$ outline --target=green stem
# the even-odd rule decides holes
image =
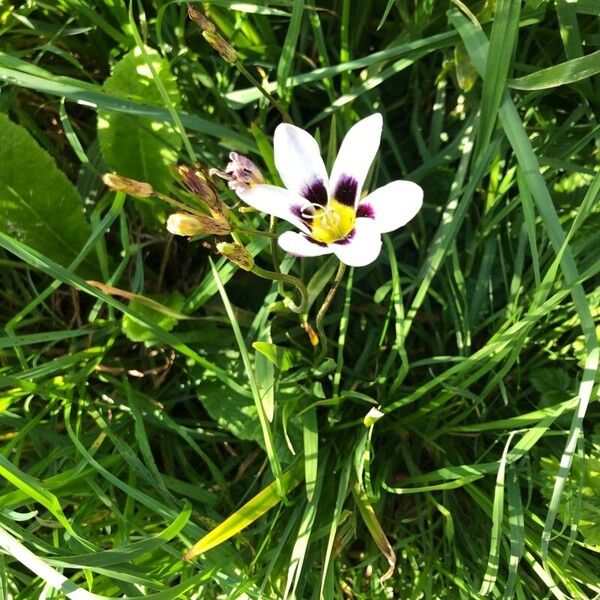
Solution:
[[[271,215],[270,220],[269,233],[272,237],[270,241],[270,248],[273,267],[273,271],[279,273],[281,272],[279,265],[278,254],[278,246],[276,242],[277,234],[276,236],[277,222],[277,217]],[[284,286],[282,281],[279,281],[278,286],[278,291],[281,296],[284,297],[286,296]]]
[[[190,206],[180,202],[166,195],[155,190],[154,192],[154,196],[176,208],[184,211],[188,213],[194,214],[198,216],[208,216],[203,212],[198,210]]]
[[[235,225],[234,227],[236,231],[242,232],[242,233],[270,238],[272,241],[277,239],[278,235],[263,231],[251,228],[240,226]]]
[[[321,346],[321,349],[317,357],[317,363],[327,354],[328,344],[324,329],[324,319],[336,294],[345,273],[346,267],[344,263],[340,262],[332,285],[321,307],[318,312],[316,319],[316,326]]]
[[[287,111],[266,89],[245,67],[239,59],[234,64],[243,75],[248,79],[250,83],[258,89],[261,93],[280,113],[284,121],[288,123],[293,123]]]
[[[290,309],[294,312],[300,314],[305,312],[308,300],[308,292],[306,287],[301,280],[288,274],[265,270],[255,265],[251,271],[255,274],[266,279],[288,283],[296,287],[300,294],[300,306],[290,302]]]

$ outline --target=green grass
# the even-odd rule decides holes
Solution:
[[[454,2],[376,0],[197,2],[239,54],[239,64],[225,63],[188,18],[185,2],[43,1],[0,5],[0,110],[20,127],[9,134],[17,149],[0,164],[0,294],[0,598],[212,598],[327,599],[441,598],[592,599],[600,596],[600,448],[598,374],[600,317],[599,170],[600,6],[593,0]],[[160,192],[197,207],[197,201],[178,184],[173,160],[223,170],[230,150],[249,155],[270,182],[279,183],[272,156],[272,131],[286,117],[316,135],[329,168],[345,133],[356,121],[378,110],[384,117],[383,143],[368,182],[371,189],[398,178],[412,179],[425,188],[425,208],[407,227],[385,236],[382,254],[371,266],[348,270],[322,322],[328,344],[312,347],[310,336],[337,270],[334,258],[293,259],[250,230],[284,230],[261,214],[239,212],[234,194],[219,186],[241,241],[263,271],[277,270],[296,278],[277,282],[240,269],[216,253],[214,235],[190,241],[166,233],[167,203],[108,191],[99,177],[108,170],[147,180]],[[47,230],[61,208],[47,189],[50,167],[40,168],[34,144],[54,159],[86,216],[85,243],[66,218],[59,236],[74,240],[67,257],[54,248]],[[307,288],[308,320],[291,309],[298,300],[297,279]]]

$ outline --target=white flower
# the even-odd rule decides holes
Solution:
[[[392,231],[404,225],[414,217],[422,206],[423,190],[411,181],[393,181],[360,199],[363,184],[380,143],[382,128],[382,116],[376,113],[360,121],[349,130],[343,141],[329,177],[319,151],[318,143],[308,132],[289,124],[279,124],[274,133],[274,151],[275,165],[286,188],[261,183],[248,186],[238,186],[235,191],[244,202],[258,210],[288,221],[297,227],[301,233],[289,231],[282,234],[277,241],[285,251],[297,256],[319,256],[333,253],[344,263],[350,266],[364,266],[374,261],[379,255],[382,243],[380,234]]]

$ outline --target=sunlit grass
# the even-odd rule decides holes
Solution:
[[[598,429],[599,218],[597,4],[589,1],[462,3],[355,1],[208,2],[200,4],[239,55],[239,65],[224,62],[187,17],[185,3],[143,5],[63,1],[57,4],[28,2],[0,9],[0,107],[52,156],[81,196],[92,235],[67,263],[20,237],[6,218],[8,176],[0,163],[0,227],[3,335],[0,339],[0,534],[0,590],[5,598],[221,598],[591,598],[599,596],[600,433]],[[146,169],[152,160],[189,162],[191,152],[207,167],[224,168],[230,149],[248,155],[275,184],[271,134],[286,115],[316,135],[329,168],[349,126],[378,110],[384,118],[383,145],[368,182],[370,190],[400,177],[418,182],[425,190],[425,207],[408,227],[385,237],[381,257],[366,268],[349,269],[323,321],[328,343],[314,346],[317,317],[338,268],[334,258],[295,259],[272,252],[269,240],[243,231],[240,238],[264,272],[279,268],[307,286],[308,321],[289,309],[296,288],[259,277],[218,256],[214,237],[188,242],[165,232],[165,205],[108,191],[100,181],[111,155]],[[168,64],[172,74],[145,96],[120,95],[103,85],[115,64],[142,42],[161,53],[141,52],[145,85],[152,86],[157,65]],[[156,152],[112,139],[111,154],[101,147],[108,114],[137,131],[135,118],[146,117],[148,136],[188,134]],[[223,185],[219,191],[245,229],[270,229],[265,216],[235,211],[236,197]],[[193,202],[172,177],[161,191]],[[81,264],[94,264],[99,285],[87,279]]]

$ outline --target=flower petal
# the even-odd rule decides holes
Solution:
[[[348,132],[343,141],[333,167],[329,185],[329,196],[349,206],[355,206],[370,167],[379,147],[383,122],[381,114],[375,113],[354,125]]]
[[[332,247],[315,242],[306,235],[288,231],[279,236],[278,241],[281,248],[287,252],[295,256],[312,257],[333,253]]]
[[[410,181],[398,180],[377,189],[360,201],[357,210],[357,216],[372,219],[381,233],[390,232],[408,223],[418,212],[422,206],[423,200],[423,189],[415,183]]]
[[[294,225],[303,231],[308,232],[309,228],[302,218],[302,210],[311,210],[311,205],[306,199],[283,188],[276,186],[265,184],[260,184],[244,189],[237,189],[236,193],[245,203],[259,211],[278,217]]]
[[[358,267],[367,265],[374,261],[379,255],[382,244],[381,235],[378,228],[372,219],[359,217],[356,220],[353,232],[344,240],[330,245],[336,255],[340,261],[350,266]]]
[[[327,201],[327,185],[328,179],[326,169],[320,154],[320,150],[316,141],[309,133],[298,127],[284,123],[277,127],[274,134],[274,158],[276,167],[287,189],[306,198],[311,202],[321,205],[325,205]]]

